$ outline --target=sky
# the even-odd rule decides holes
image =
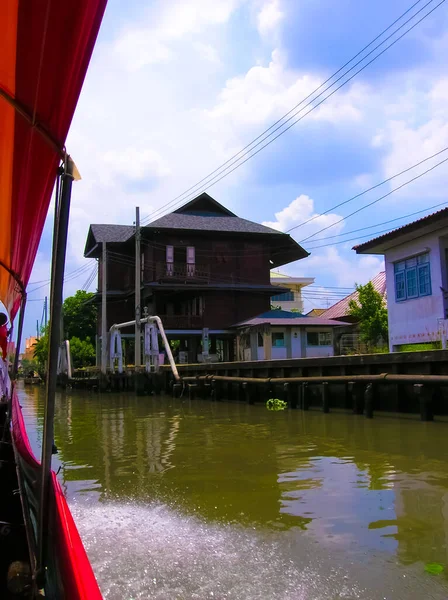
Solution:
[[[143,219],[155,218],[181,204],[176,198],[219,167],[309,95],[411,6],[411,0],[337,0],[179,0],[161,1],[139,0],[109,0],[105,16],[66,144],[83,179],[73,185],[64,295],[70,295],[88,284],[97,263],[82,256],[90,223],[133,224],[138,205]],[[448,163],[345,220],[339,221],[448,157],[448,152],[340,207],[332,208],[448,146],[448,77],[445,72],[448,56],[448,5],[443,4],[327,100],[309,112],[306,102],[298,107],[300,121],[249,160],[210,187],[202,183],[192,191],[206,192],[240,216],[285,231],[298,225],[290,234],[310,252],[310,257],[280,268],[286,275],[315,277],[314,287],[306,289],[306,309],[329,306],[358,283],[362,285],[384,268],[382,256],[357,256],[352,246],[374,237],[377,232],[405,224],[447,205]],[[30,283],[24,335],[34,335],[48,289],[53,214],[50,209]],[[353,62],[359,60],[427,3],[427,8],[349,74],[346,79],[441,1],[421,0],[398,24]],[[96,290],[96,277],[87,289]],[[197,194],[182,195],[185,201]]]

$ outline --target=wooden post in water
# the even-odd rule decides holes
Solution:
[[[301,409],[307,411],[309,408],[309,391],[308,384],[309,383],[305,382],[301,384]]]
[[[414,384],[414,391],[416,395],[419,399],[420,407],[420,415],[422,421],[433,421],[434,419],[432,403],[432,391],[430,387],[426,385],[422,384]]]
[[[294,400],[293,399],[293,388],[292,384],[288,383],[284,383],[283,386],[283,391],[284,391],[283,395],[283,399],[287,404],[289,408],[291,408]]]
[[[247,382],[243,382],[242,386],[245,399],[248,404],[254,404],[253,396],[251,387],[250,386]]]
[[[353,413],[358,415],[362,415],[364,410],[363,403],[363,398],[362,387],[357,383],[353,382],[349,382],[348,386],[352,396],[353,404]]]
[[[322,389],[322,408],[323,412],[327,414],[328,413],[330,412],[329,399],[329,387],[328,382],[324,382],[323,381],[321,391]]]
[[[369,383],[366,387],[364,395],[365,410],[365,414],[366,418],[373,419],[374,401],[376,389],[373,383]]]

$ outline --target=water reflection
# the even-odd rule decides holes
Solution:
[[[136,547],[150,536],[152,552],[161,552],[156,532],[185,562],[202,560],[201,574],[210,584],[211,573],[203,574],[209,559],[178,548],[173,523],[203,549],[210,534],[210,547],[230,569],[230,556],[222,557],[224,539],[229,549],[241,544],[238,555],[250,573],[263,563],[278,586],[278,594],[263,597],[296,598],[377,598],[366,591],[386,585],[387,577],[380,584],[375,570],[390,569],[389,598],[422,598],[427,586],[429,597],[446,598],[445,577],[428,579],[422,568],[425,562],[440,562],[447,568],[448,498],[448,449],[445,441],[447,425],[381,417],[370,421],[352,415],[294,411],[272,414],[260,406],[111,395],[99,396],[71,393],[58,396],[55,433],[63,482],[100,569],[105,574],[116,559],[112,540],[123,534],[121,523],[126,523],[126,554],[137,556],[136,565],[146,569],[147,551]],[[254,543],[263,546],[266,555],[284,557],[299,582],[300,564],[308,564],[316,544],[328,554],[314,557],[332,569],[337,556],[345,557],[338,569],[363,562],[363,576],[356,567],[357,585],[342,594],[340,580],[329,595],[310,595],[309,586],[303,596],[291,595],[279,582],[261,554],[254,555]],[[151,556],[151,568],[161,570],[168,581],[177,581],[182,595],[167,595],[166,585],[150,587],[146,581],[141,597],[210,597],[206,595],[187,595],[188,583],[163,567],[157,557]],[[41,392],[33,388],[22,400],[33,446],[40,444],[37,431],[41,418]],[[217,597],[257,598],[255,591],[247,595],[242,580],[235,588],[228,584],[223,571]],[[402,583],[402,575],[412,578],[414,592]],[[109,554],[101,553],[108,545],[107,535],[111,535]],[[135,541],[127,538],[131,527]]]

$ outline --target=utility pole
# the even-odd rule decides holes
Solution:
[[[45,328],[47,328],[48,310],[48,299],[49,298],[45,297],[44,302],[44,320]]]
[[[107,306],[106,302],[107,282],[107,272],[106,261],[107,257],[106,246],[106,242],[102,242],[102,308],[101,331],[101,369],[102,373],[106,373],[107,369]]]
[[[37,334],[36,336],[38,340],[40,336],[39,335],[39,320],[37,320],[36,323],[36,329]]]
[[[140,219],[139,207],[136,207],[135,236],[135,368],[139,367],[141,364],[141,326],[140,322],[141,316],[141,242]]]

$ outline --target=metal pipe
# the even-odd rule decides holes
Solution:
[[[171,369],[176,380],[180,382],[180,378],[169,343],[163,325],[162,320],[157,316],[149,316],[140,320],[140,325],[151,322],[156,322],[166,350]],[[133,326],[135,325],[135,321],[130,321],[126,322],[112,325],[109,331],[110,333],[115,329],[121,329]]]
[[[211,374],[196,376],[188,376],[182,378],[184,382],[201,380],[206,381],[226,381],[233,382],[261,384],[271,383],[275,384],[294,383],[309,383],[318,384],[326,382],[333,383],[346,383],[350,382],[369,383],[379,382],[384,383],[407,383],[411,384],[419,383],[448,385],[448,375],[427,375],[423,374],[419,375],[412,374],[412,375],[381,373],[383,374],[361,375],[327,376],[314,376],[298,377],[266,378],[220,376]]]
[[[59,211],[55,213],[55,228],[56,238],[53,245],[54,255],[52,265],[52,279],[50,305],[51,310],[50,319],[48,361],[42,451],[40,496],[38,522],[38,550],[37,563],[38,573],[43,578],[45,570],[47,539],[49,534],[48,519],[48,494],[51,478],[51,464],[54,436],[54,420],[58,354],[60,341],[60,326],[62,310],[64,273],[72,186],[73,178],[73,162],[67,154],[62,177],[62,190],[61,190]]]

